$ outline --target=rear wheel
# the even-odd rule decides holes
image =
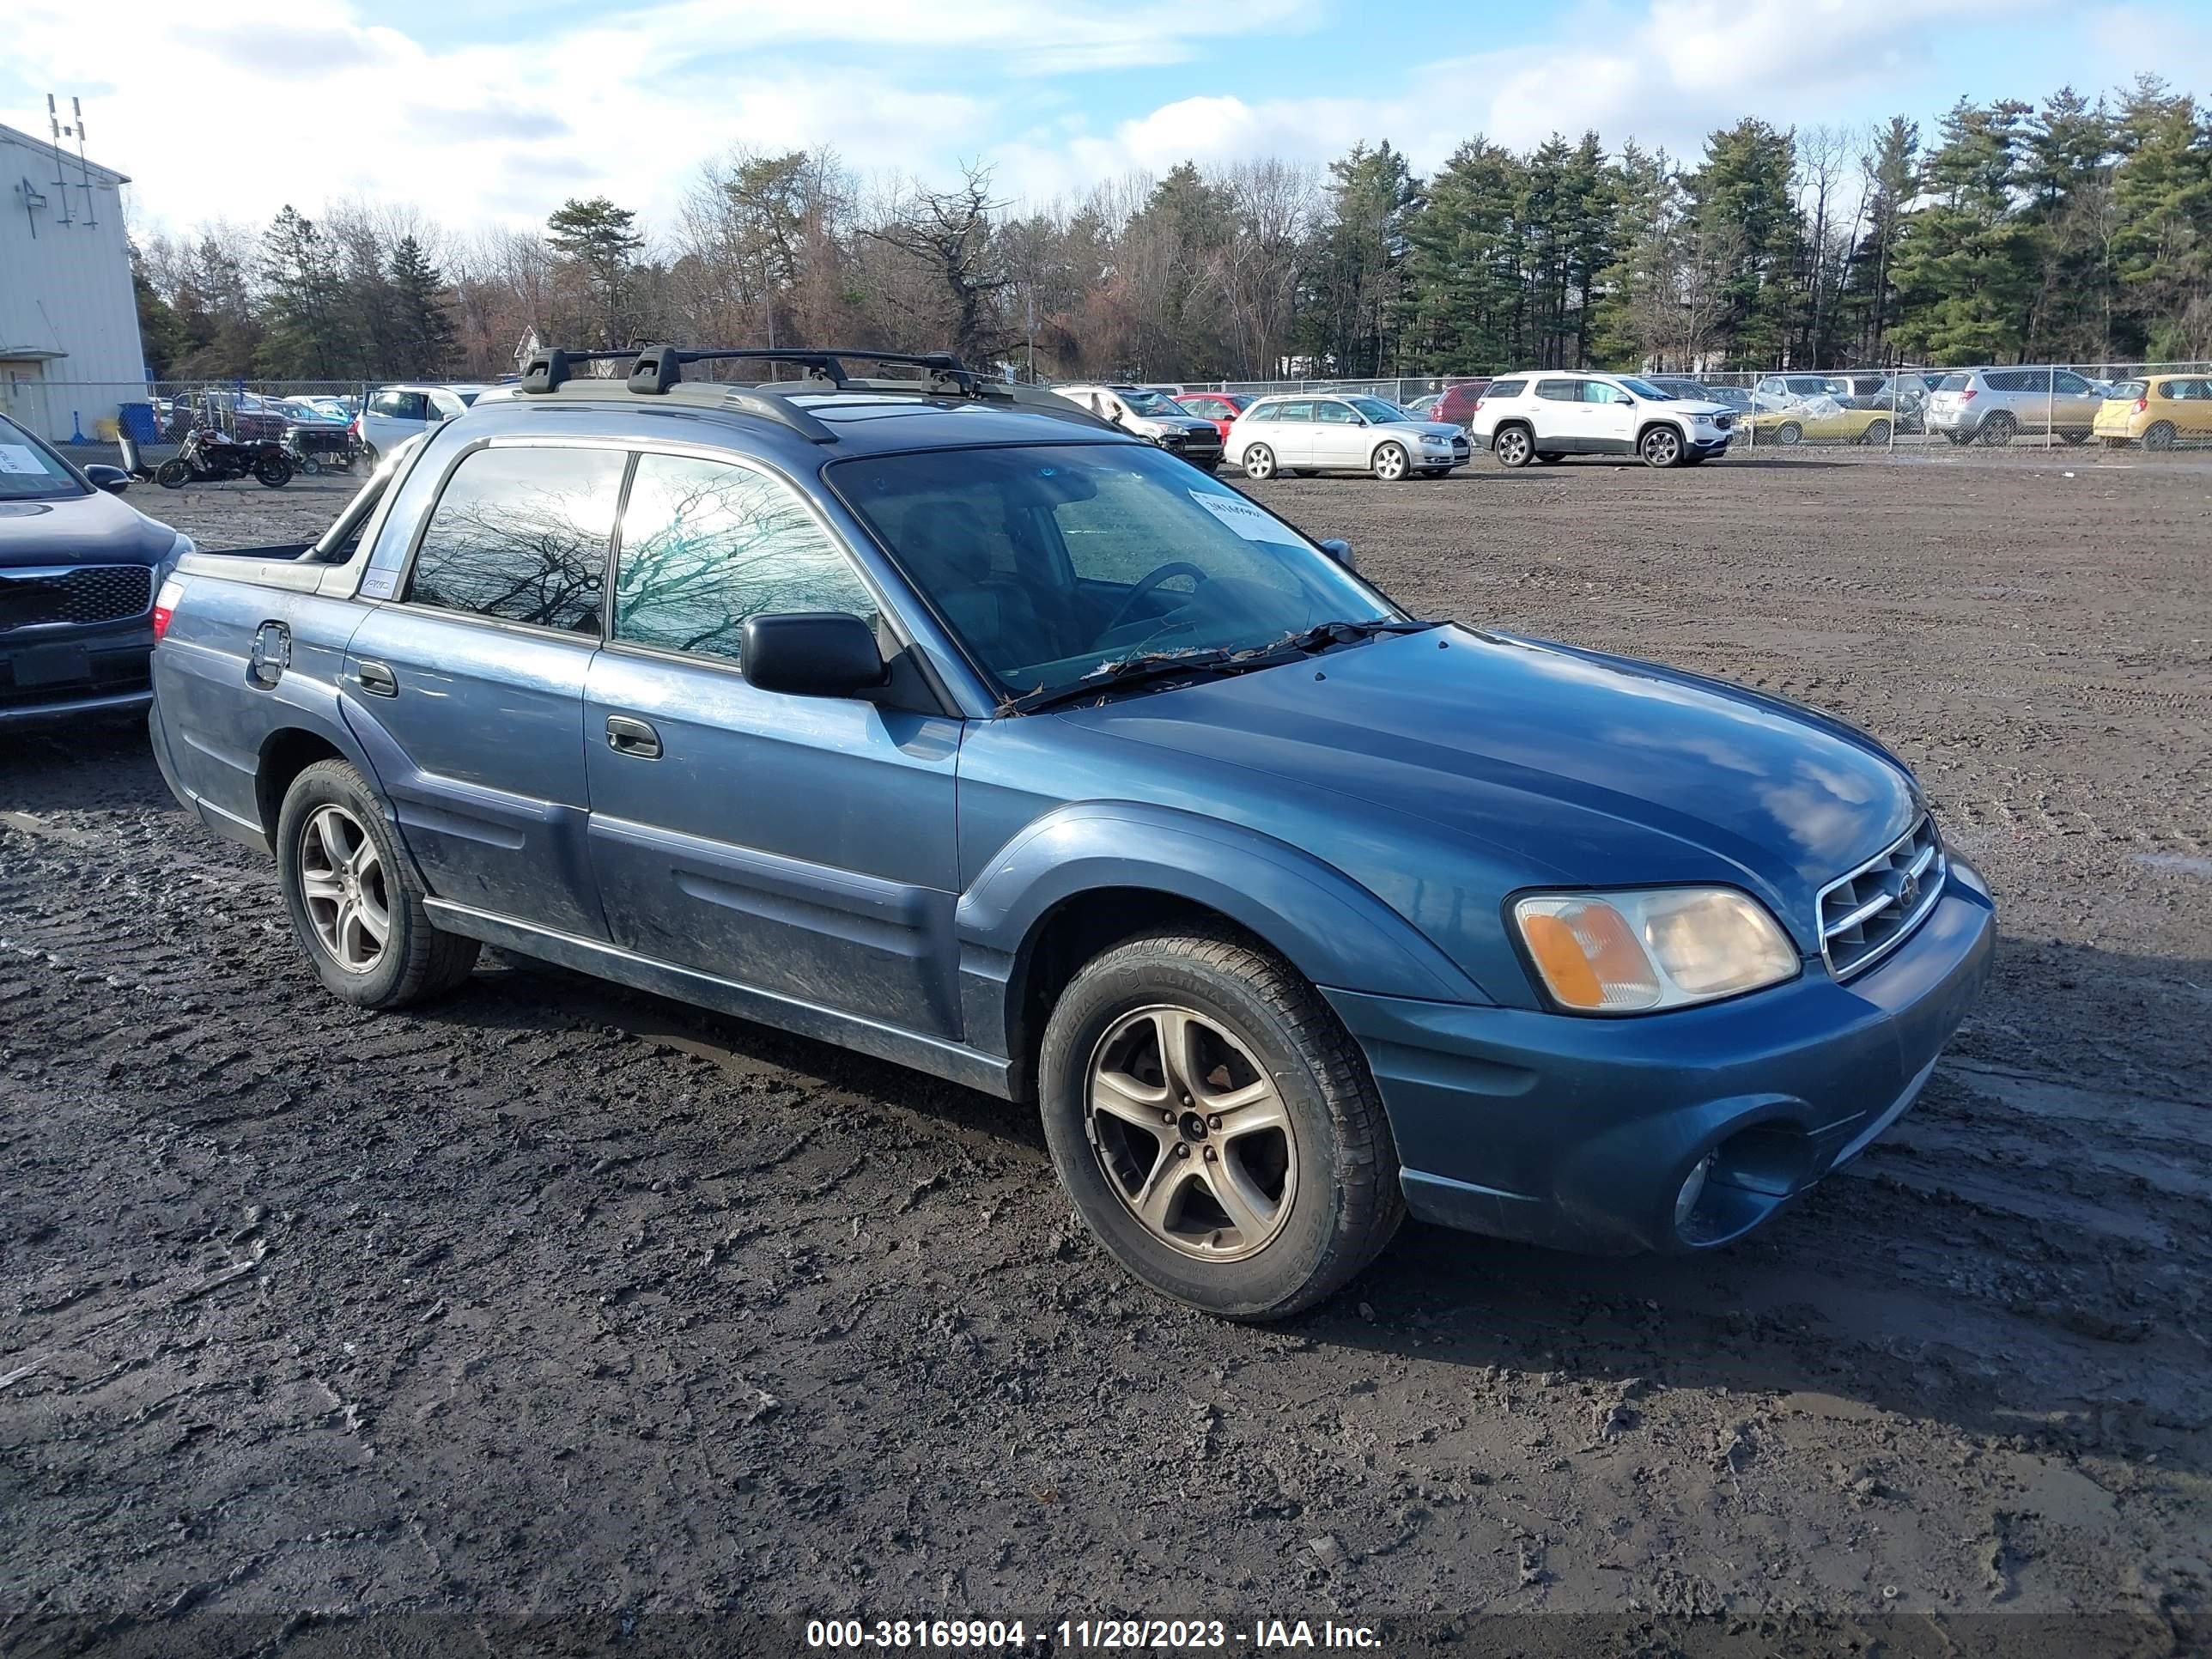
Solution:
[[[2147,429],[2143,435],[2143,444],[2147,449],[2160,451],[2169,450],[2173,447],[2177,434],[2176,428],[2171,422],[2160,421]]]
[[[368,471],[374,472],[380,462],[380,453],[374,444],[365,442],[361,446],[360,452],[362,462]]]
[[[1801,442],[1803,435],[1802,426],[1794,421],[1784,423],[1776,429],[1776,438],[1778,442],[1784,446],[1796,446]]]
[[[1394,442],[1386,442],[1375,450],[1371,461],[1371,471],[1378,480],[1388,482],[1400,482],[1406,477],[1409,470],[1408,453],[1402,446]]]
[[[1207,1311],[1237,1319],[1279,1319],[1312,1305],[1343,1285],[1382,1249],[1403,1218],[1395,1146],[1378,1095],[1355,1044],[1314,988],[1273,952],[1228,932],[1145,936],[1111,948],[1083,968],[1062,994],[1045,1030],[1038,1066],[1043,1125],[1056,1168],[1085,1220],[1121,1264],[1156,1291]]]
[[[1656,469],[1680,465],[1684,449],[1680,433],[1671,425],[1656,425],[1647,431],[1639,441],[1638,451],[1646,465]]]
[[[1517,469],[1528,465],[1534,453],[1532,439],[1525,428],[1515,426],[1499,429],[1493,440],[1493,452],[1501,465],[1510,469]]]
[[[1978,435],[1981,442],[1988,447],[2002,447],[2009,443],[2017,432],[2017,423],[2010,414],[1999,411],[1990,415],[1983,423]]]
[[[289,460],[280,455],[267,455],[257,460],[253,467],[253,477],[267,489],[282,489],[292,480],[294,470]]]
[[[1252,444],[1246,448],[1243,458],[1243,471],[1249,480],[1264,482],[1276,476],[1278,469],[1276,459],[1271,449],[1266,444]]]
[[[397,1009],[446,992],[468,977],[479,951],[477,941],[442,932],[432,925],[423,902],[425,896],[390,831],[379,803],[355,768],[334,759],[305,768],[288,790],[279,817],[277,848],[280,882],[296,937],[326,988],[345,1001],[370,1009]]]

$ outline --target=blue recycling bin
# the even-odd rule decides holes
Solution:
[[[147,403],[125,403],[119,405],[118,420],[120,429],[139,444],[145,445],[157,441],[158,430],[153,406]]]

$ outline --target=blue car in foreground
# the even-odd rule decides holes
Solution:
[[[80,468],[33,434],[0,415],[0,730],[145,708],[149,699],[149,660],[154,641],[151,605],[161,580],[191,544],[188,538],[118,500],[130,479],[119,468],[99,465]]]
[[[1994,909],[1980,878],[1948,849],[1910,772],[1866,734],[1786,701],[1625,659],[1411,616],[1358,576],[1343,543],[1318,543],[1207,474],[1048,393],[993,384],[940,357],[906,359],[922,380],[851,377],[842,352],[694,353],[641,352],[627,380],[585,378],[558,352],[384,466],[325,538],[296,560],[187,556],[161,597],[153,741],[177,797],[213,828],[275,853],[293,926],[323,983],[356,1005],[396,1008],[454,987],[484,942],[813,1036],[1040,1106],[1054,1162],[1081,1213],[1127,1269],[1169,1296],[1237,1318],[1285,1316],[1339,1288],[1380,1251],[1404,1215],[1579,1250],[1699,1249],[1737,1238],[1864,1146],[1912,1102],[1990,970]],[[793,362],[806,379],[736,388],[685,376],[712,358]]]

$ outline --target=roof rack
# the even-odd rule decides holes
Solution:
[[[902,353],[858,348],[684,348],[659,344],[619,349],[569,351],[552,347],[534,352],[514,390],[517,396],[547,396],[579,380],[574,370],[587,363],[627,361],[631,366],[625,382],[592,377],[592,383],[635,396],[661,397],[684,383],[683,366],[708,361],[799,364],[807,371],[801,380],[730,388],[720,401],[723,408],[765,418],[794,429],[816,443],[836,442],[836,434],[793,399],[793,394],[848,391],[870,394],[1011,402],[1086,425],[1112,427],[1091,411],[1044,388],[997,380],[964,365],[949,353]],[[925,368],[926,378],[855,379],[846,372],[844,359]],[[714,382],[692,382],[703,390]]]

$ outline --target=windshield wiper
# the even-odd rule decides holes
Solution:
[[[1417,632],[1445,625],[1437,621],[1379,619],[1357,623],[1335,621],[1316,625],[1260,647],[1235,651],[1218,648],[1177,653],[1136,653],[1105,665],[1069,684],[1040,689],[1001,701],[1000,711],[1006,714],[1026,714],[1065,702],[1105,696],[1178,678],[1230,676],[1278,666],[1332,647],[1358,642],[1379,635]]]
[[[1133,654],[1104,665],[1071,684],[1042,688],[1001,701],[1001,713],[1028,714],[1060,703],[1115,693],[1167,678],[1213,673],[1229,669],[1232,654],[1221,649],[1179,653],[1151,653]]]

